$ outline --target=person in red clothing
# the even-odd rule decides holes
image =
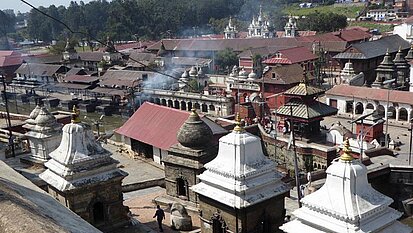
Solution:
[[[165,218],[165,214],[163,210],[161,209],[159,205],[157,205],[157,209],[154,216],[153,217],[153,218],[157,217],[157,220],[160,232],[163,232],[162,223],[162,222]]]

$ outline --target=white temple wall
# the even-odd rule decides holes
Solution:
[[[154,162],[158,163],[159,164],[163,165],[163,162],[161,162],[162,158],[165,158],[163,157],[167,156],[168,152],[165,150],[163,150],[159,148],[153,146],[152,149],[153,147],[153,158]]]

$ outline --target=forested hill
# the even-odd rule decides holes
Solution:
[[[40,7],[39,9],[64,22],[73,30],[85,32],[96,38],[102,39],[109,35],[115,40],[157,39],[161,38],[190,36],[203,33],[221,33],[230,16],[235,17],[237,23],[242,30],[246,28],[253,15],[257,15],[259,11],[259,5],[263,4],[263,11],[272,21],[276,29],[281,28],[284,22],[280,22],[281,8],[285,3],[291,3],[296,0],[174,0],[113,0],[109,2],[105,0],[91,1],[87,4],[72,2],[68,8],[61,6]],[[61,40],[69,35],[68,31],[60,24],[32,10],[28,21],[27,35],[30,39],[48,41]],[[81,39],[86,37],[81,35],[71,35]]]

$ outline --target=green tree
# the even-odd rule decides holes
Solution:
[[[345,28],[347,25],[347,20],[346,16],[334,13],[332,13],[328,12],[328,13],[316,11],[308,15],[304,19],[299,21],[298,24],[299,22],[298,28],[300,28],[300,30],[306,30],[322,32],[330,32]]]
[[[238,57],[236,53],[230,48],[226,48],[226,49],[219,51],[216,55],[215,60],[215,64],[219,66],[221,71],[222,70],[226,72],[229,72],[233,66],[238,64]]]

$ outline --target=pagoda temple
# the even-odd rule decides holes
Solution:
[[[181,127],[178,132],[177,137],[179,143],[172,146],[168,151],[168,155],[163,160],[165,167],[165,178],[166,194],[177,197],[196,203],[197,201],[197,195],[189,188],[198,183],[197,175],[200,175],[204,170],[204,164],[211,161],[216,155],[217,146],[212,143],[213,139],[213,135],[212,131],[206,123],[200,118],[195,109],[192,109],[192,111],[188,118]]]
[[[342,155],[334,161],[328,168],[326,172],[327,176],[325,184],[318,190],[304,197],[301,201],[303,206],[292,213],[297,218],[292,221],[286,223],[280,228],[287,233],[298,233],[307,232],[316,233],[327,232],[346,233],[350,232],[355,233],[365,233],[369,232],[386,233],[407,233],[413,232],[411,228],[397,221],[403,214],[389,207],[393,200],[372,188],[367,179],[367,169],[360,161],[353,158],[348,140],[345,140]]]
[[[109,231],[117,227],[128,223],[129,219],[127,215],[128,211],[127,207],[123,206],[123,197],[121,185],[122,179],[128,175],[117,167],[118,162],[111,157],[111,153],[102,147],[95,139],[92,131],[89,125],[81,123],[79,119],[79,111],[75,108],[72,117],[72,122],[64,126],[62,130],[63,132],[62,139],[59,147],[50,154],[51,159],[45,165],[48,169],[39,175],[47,184],[47,191],[57,200],[87,221],[102,231]]]
[[[198,201],[200,210],[201,232],[205,233],[226,232],[237,232],[241,233],[250,232],[277,232],[279,226],[283,223],[285,214],[284,197],[289,193],[289,186],[281,181],[282,175],[275,170],[276,164],[263,154],[260,138],[245,131],[240,125],[240,117],[237,113],[236,126],[233,131],[219,140],[219,148],[217,157],[205,165],[206,170],[198,177],[201,182],[192,187],[193,191],[198,194]]]
[[[339,111],[335,108],[320,102],[316,100],[320,95],[324,94],[325,90],[309,85],[306,74],[304,72],[304,80],[299,84],[291,88],[284,92],[286,103],[277,109],[277,114],[281,119],[280,126],[285,128],[287,131],[291,131],[291,120],[293,123],[293,127],[299,136],[309,139],[314,136],[318,135],[320,131],[320,122],[324,117],[334,115]]]
[[[382,62],[379,64],[375,71],[376,71],[376,78],[373,84],[372,83],[372,87],[377,88],[384,88],[384,82],[389,80],[396,79],[397,81],[397,73],[395,65],[391,58],[391,56],[388,50],[387,51]],[[393,84],[389,82],[388,87],[389,87]]]

